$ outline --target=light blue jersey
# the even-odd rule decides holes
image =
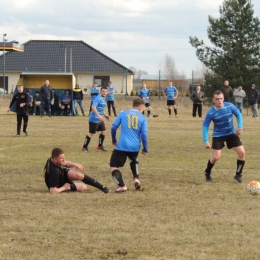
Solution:
[[[92,106],[95,106],[98,112],[101,116],[103,116],[105,107],[106,106],[106,102],[104,97],[103,97],[99,94],[96,98],[95,96],[94,102],[93,100]],[[91,111],[91,113],[89,117],[89,122],[97,123],[101,122],[93,111]]]
[[[220,137],[229,135],[234,134],[236,133],[236,129],[233,125],[233,115],[237,118],[238,126],[239,130],[243,128],[243,120],[242,116],[240,112],[233,104],[228,102],[224,102],[222,108],[217,108],[214,106],[210,108],[206,115],[205,119],[203,123],[202,131],[203,139],[203,143],[208,142],[208,129],[211,122],[212,120],[214,124],[212,137]]]
[[[143,88],[139,91],[139,95],[138,93],[139,97],[142,97],[140,98],[144,99],[145,103],[149,103],[150,90],[149,89],[145,89]]]
[[[108,101],[114,101],[114,92],[110,94],[107,94],[106,99]],[[112,91],[115,91],[115,89],[112,85],[111,87],[107,87],[107,91],[108,93]]]
[[[139,111],[134,109],[130,109],[122,112],[119,114],[112,124],[111,132],[112,138],[113,143],[117,143],[114,149],[129,152],[139,152],[142,140],[143,145],[143,151],[147,153],[148,151],[147,133],[148,131],[147,120]],[[121,132],[120,137],[118,143],[116,137],[116,130],[121,124]]]
[[[164,93],[168,94],[167,95],[167,100],[175,100],[175,93],[178,93],[178,91],[176,87],[174,86],[168,86],[164,89]]]
[[[95,101],[94,100],[99,93],[99,89],[97,88],[92,87],[90,90],[91,100],[91,101]]]

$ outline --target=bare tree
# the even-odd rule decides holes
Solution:
[[[178,71],[177,71],[173,57],[169,56],[171,55],[166,54],[165,57],[163,64],[163,73],[167,78],[169,80],[173,80],[177,79],[178,75]]]
[[[198,65],[194,71],[194,83],[203,85],[204,83],[204,78],[205,74],[209,71],[209,67],[208,69],[203,63],[200,67]]]
[[[149,74],[147,72],[143,70],[137,69],[135,67],[131,66],[130,68],[129,66],[129,70],[133,71],[134,75],[134,80],[140,80],[141,76],[141,75],[145,75]]]

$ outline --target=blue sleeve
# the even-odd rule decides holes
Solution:
[[[143,123],[141,133],[141,139],[143,146],[143,152],[149,153],[148,152],[148,128],[147,121],[145,118],[145,121]]]
[[[111,132],[112,142],[115,143],[117,142],[116,135],[117,128],[118,128],[121,123],[121,112],[117,117],[112,124],[111,128]]]
[[[143,146],[143,152],[148,153],[148,140],[147,133],[149,132],[145,131],[147,132],[142,132],[141,134],[141,138]]]
[[[115,143],[117,142],[116,135],[117,128],[114,124],[113,126],[112,124],[111,131],[112,142]]]
[[[233,105],[232,106],[232,111],[234,115],[235,115],[237,119],[238,127],[239,129],[243,129],[243,119],[242,115],[238,109]]]
[[[203,143],[209,142],[208,141],[208,127],[203,125],[202,130]]]
[[[239,112],[237,116],[238,129],[243,129],[243,118],[241,113]]]

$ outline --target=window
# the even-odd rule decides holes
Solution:
[[[110,77],[108,76],[94,76],[94,82],[98,84],[98,86],[106,86],[104,87],[108,86],[109,80],[110,82]]]

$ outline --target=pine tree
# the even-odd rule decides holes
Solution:
[[[214,18],[209,15],[209,21],[210,25],[207,31],[208,37],[213,46],[213,47],[206,46],[204,42],[196,37],[190,37],[190,42],[192,46],[196,48],[196,56],[212,71],[206,73],[205,78],[208,89],[211,93],[215,90],[220,88],[225,80],[229,80],[230,84],[234,89],[241,85],[245,90],[249,90],[253,82],[260,87],[260,23],[258,18],[254,16],[253,6],[250,0],[224,0],[223,4],[220,8],[220,18]]]

